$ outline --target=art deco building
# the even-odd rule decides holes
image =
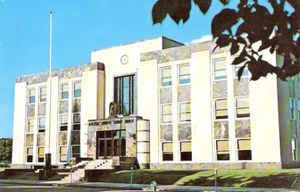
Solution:
[[[50,81],[47,72],[24,76],[17,78],[15,88],[15,99],[13,145],[13,164],[25,166],[45,164],[44,154],[48,152],[52,153],[52,163],[58,165],[66,164],[72,157],[98,159],[104,158],[113,159],[132,158],[140,167],[195,169],[220,167],[227,168],[274,168],[295,167],[299,165],[300,151],[299,133],[300,121],[300,95],[299,76],[291,78],[285,82],[278,80],[275,75],[270,75],[257,81],[249,81],[251,75],[246,69],[239,82],[236,75],[239,66],[230,65],[233,59],[228,48],[218,49],[213,53],[214,44],[208,41],[185,45],[164,37],[160,37],[91,52],[91,63],[70,68],[55,70],[52,75],[51,106],[49,105]],[[282,57],[266,51],[263,58],[274,65],[282,65]],[[48,118],[51,107],[51,119]]]

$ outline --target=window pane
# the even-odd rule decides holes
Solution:
[[[250,139],[244,139],[242,140],[238,140],[238,149],[241,150],[251,150],[251,146]]]
[[[161,85],[164,86],[168,86],[172,85],[172,83],[171,76],[172,78],[171,71],[171,67],[162,67],[164,68],[160,68],[161,75],[160,73],[161,79]]]
[[[46,100],[46,87],[41,87],[40,90],[40,102],[45,102]]]
[[[185,84],[190,83],[190,69],[189,64],[183,64],[179,65],[178,69],[178,73],[179,77],[178,76],[179,82],[179,84]]]
[[[75,112],[80,112],[81,110],[81,100],[79,99],[74,99],[73,102],[72,111]]]
[[[214,70],[214,76],[215,80],[226,79],[227,74],[226,73],[226,65],[225,58],[218,58],[213,60]]]
[[[217,151],[220,152],[229,151],[229,141],[227,140],[217,140]]]
[[[59,106],[59,113],[68,113],[68,101],[60,101]]]
[[[163,143],[163,152],[173,152],[173,144],[171,143]]]
[[[73,114],[73,123],[80,123],[80,114]]]
[[[191,152],[192,151],[192,147],[191,142],[181,142],[181,152]]]
[[[41,129],[45,129],[45,117],[39,117],[38,120],[38,128]]]
[[[226,109],[227,109],[227,100],[225,99],[219,99],[221,100],[216,100],[215,103],[216,103],[215,106],[217,110]]]

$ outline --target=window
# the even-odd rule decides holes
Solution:
[[[73,122],[72,120],[73,126],[72,124],[73,130],[80,130],[80,113],[73,113]]]
[[[179,108],[178,106],[179,110],[178,108],[179,116],[179,121],[190,121],[191,119],[191,115],[190,102],[186,103],[180,103],[178,104]]]
[[[162,143],[162,147],[163,157],[162,156],[163,161],[172,161],[173,159],[173,144],[171,143]]]
[[[215,118],[218,119],[227,119],[228,117],[227,102],[227,100],[225,99],[218,99],[216,100],[215,101]]]
[[[162,104],[161,107],[161,123],[167,123],[172,121],[172,104]]]
[[[246,77],[248,77],[249,74],[248,69],[249,68],[245,67],[241,76],[241,78]],[[239,66],[235,66],[235,77],[238,78],[238,71],[243,65]]]
[[[249,117],[250,115],[249,107],[249,103],[248,99],[242,98],[237,98],[236,101],[236,112],[237,118],[245,117]]]
[[[251,152],[251,148],[250,139],[239,139],[237,140],[238,148],[238,160],[250,160],[252,159]]]
[[[30,133],[31,132],[33,132],[34,126],[34,118],[28,118],[27,121],[26,127],[26,131]]]
[[[28,92],[28,103],[30,104],[35,103],[35,89],[33,88],[31,89],[29,89]]]
[[[80,146],[72,146],[72,157],[74,157],[79,158],[80,156]]]
[[[38,162],[44,162],[44,149],[46,148],[42,147],[39,147],[38,150]]]
[[[41,102],[46,102],[47,92],[46,87],[40,87],[39,92],[40,99],[39,97],[40,101]]]
[[[191,161],[192,159],[192,153],[191,146],[191,142],[181,142],[180,145],[181,157],[181,161]]]
[[[228,160],[230,159],[229,148],[229,141],[227,140],[216,140],[216,146],[217,156],[217,160]]]
[[[62,83],[60,89],[60,98],[63,99],[67,99],[69,95],[68,92],[68,83]]]
[[[73,86],[74,84],[74,88],[73,91],[74,89],[73,96],[76,97],[80,97],[81,95],[81,82],[79,81],[78,81],[74,82]]]
[[[38,128],[39,132],[45,132],[45,117],[39,117],[38,120]]]
[[[136,112],[136,80],[135,75],[128,75],[130,76],[126,76],[118,77],[114,78],[114,101],[119,104],[120,109],[120,113],[126,115],[135,114]]]
[[[33,162],[33,148],[27,148],[27,162]]]
[[[225,80],[227,78],[226,69],[226,59],[224,56],[223,58],[219,58],[213,59],[214,73],[214,80]]]
[[[161,82],[161,86],[171,86],[172,84],[172,77],[171,66],[167,66],[169,67],[164,67],[160,68],[160,74]]]
[[[61,114],[59,117],[59,125],[60,131],[66,131],[68,128],[68,118],[67,114]]]
[[[66,162],[67,160],[67,147],[65,146],[61,146],[60,149],[60,161],[62,162]]]
[[[181,84],[186,84],[190,83],[190,66],[187,62],[187,64],[182,64],[178,65],[178,83]]]

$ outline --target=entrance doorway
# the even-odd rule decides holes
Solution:
[[[96,154],[97,159],[101,158],[105,158],[115,156],[125,156],[126,154],[126,131],[124,130],[107,130],[103,131],[97,131],[97,135]]]

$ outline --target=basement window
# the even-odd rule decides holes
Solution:
[[[218,140],[216,141],[217,155],[217,160],[230,160],[229,147],[229,141],[227,140]]]
[[[181,157],[181,161],[191,161],[192,159],[192,153],[191,146],[191,142],[182,142],[180,143]]]
[[[173,161],[173,144],[171,143],[163,143],[162,145],[162,149],[163,155],[162,157],[163,161]]]

